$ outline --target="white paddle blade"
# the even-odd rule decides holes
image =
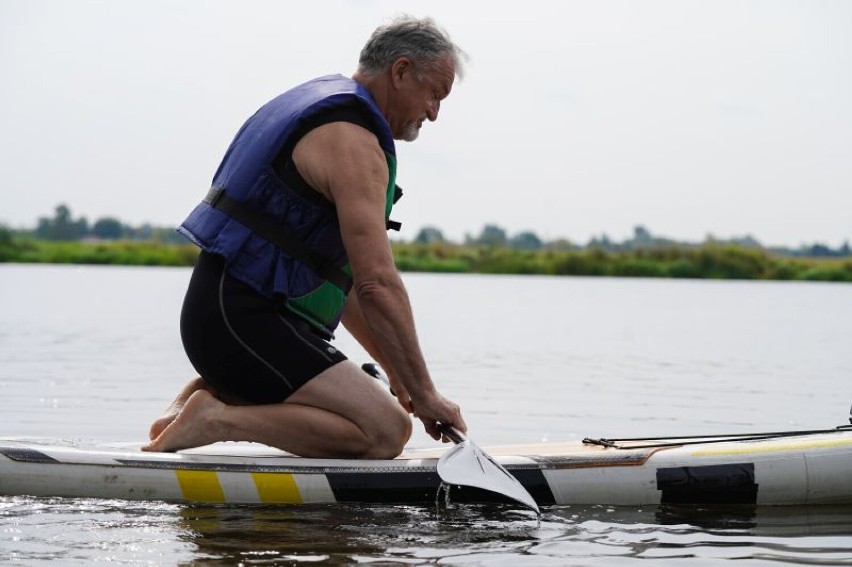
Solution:
[[[437,462],[437,471],[441,479],[447,484],[474,487],[497,493],[505,496],[530,508],[540,515],[538,505],[523,485],[502,466],[485,453],[468,439],[448,449]]]

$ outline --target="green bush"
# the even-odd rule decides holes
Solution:
[[[852,269],[839,265],[827,265],[823,266],[815,266],[808,269],[799,276],[801,280],[817,281],[852,282]]]
[[[75,241],[51,241],[33,240],[16,243],[13,249],[0,251],[0,261],[11,262],[36,263],[119,265],[151,265],[192,266],[199,251],[194,245],[171,245],[140,241],[115,241],[91,243]]]
[[[665,277],[667,273],[666,265],[648,258],[637,258],[624,254],[619,256],[610,273],[614,276],[631,277]]]

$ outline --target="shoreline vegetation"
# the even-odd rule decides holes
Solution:
[[[786,257],[761,249],[726,243],[707,243],[695,246],[668,245],[622,251],[609,251],[601,248],[520,250],[502,246],[464,245],[443,242],[439,243],[392,243],[397,268],[403,272],[594,276],[744,280],[794,280],[852,282],[852,257],[822,258]],[[199,249],[193,244],[177,244],[152,241],[119,240],[89,241],[55,241],[13,238],[0,241],[0,263],[32,263],[159,266],[193,266]]]
[[[546,242],[529,230],[510,237],[500,226],[486,225],[477,237],[467,236],[464,243],[450,242],[436,227],[424,227],[411,242],[391,241],[397,268],[404,272],[506,274],[750,280],[794,280],[852,282],[852,250],[848,241],[835,250],[821,243],[792,249],[764,247],[751,236],[723,241],[710,236],[701,244],[679,242],[653,235],[643,226],[635,226],[633,237],[622,242],[613,242],[604,234],[581,246],[563,239]],[[199,250],[173,229],[148,225],[133,228],[112,217],[100,218],[90,225],[85,217],[74,218],[67,205],[58,205],[52,217],[41,217],[35,230],[12,230],[0,224],[0,263],[34,263],[160,266],[193,266]]]

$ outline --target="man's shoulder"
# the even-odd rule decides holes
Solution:
[[[379,142],[375,133],[363,125],[349,121],[339,120],[324,123],[311,130],[309,137],[322,142],[322,146],[332,149],[336,151],[345,148],[361,148],[372,151],[380,148]]]
[[[302,82],[291,88],[283,94],[292,93],[303,93],[310,92],[315,96],[322,97],[340,94],[363,95],[361,85],[354,80],[341,74],[330,74],[321,76]]]

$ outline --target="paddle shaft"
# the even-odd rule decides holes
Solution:
[[[454,444],[459,444],[466,440],[465,435],[460,432],[460,431],[450,424],[438,423],[438,431],[443,435],[450,439]]]

